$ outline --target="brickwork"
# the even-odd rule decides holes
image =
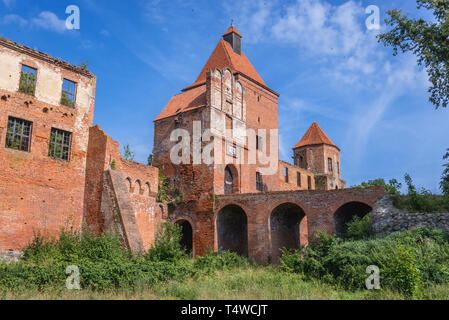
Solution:
[[[294,149],[294,165],[279,160],[278,121],[278,94],[267,86],[241,50],[241,36],[235,28],[230,28],[225,41],[221,40],[195,82],[173,97],[154,122],[153,167],[121,159],[119,145],[98,126],[93,127],[96,78],[89,72],[44,54],[0,38],[0,223],[0,251],[20,249],[29,242],[37,231],[57,235],[61,228],[78,231],[83,224],[97,235],[106,232],[116,234],[125,246],[137,253],[148,250],[154,243],[157,227],[161,222],[169,221],[183,226],[184,234],[182,242],[195,256],[203,255],[209,250],[232,250],[264,263],[278,261],[280,247],[295,249],[308,243],[310,235],[317,231],[335,233],[352,214],[362,215],[385,195],[383,188],[346,189],[340,170],[340,151],[315,122]],[[17,151],[5,147],[9,116],[32,122],[30,151]],[[48,156],[52,127],[72,133],[69,160],[56,160]],[[183,195],[183,202],[176,205],[157,203],[160,171],[168,178],[168,186]],[[37,79],[34,95],[18,92],[22,65],[36,69]],[[64,79],[77,83],[75,104],[72,108],[62,105],[61,91]],[[176,150],[180,137],[172,134],[184,131],[189,137],[182,149]],[[177,164],[170,155],[173,150],[182,158],[183,162]],[[205,162],[207,153],[215,160],[211,163]],[[264,162],[264,152],[269,161]]]
[[[162,214],[156,201],[158,190],[158,178],[159,172],[157,168],[122,159],[119,150],[119,144],[108,136],[104,132],[99,126],[90,128],[88,160],[87,165],[87,176],[85,204],[86,204],[85,219],[86,223],[92,231],[99,233],[104,232],[109,224],[105,222],[105,217],[112,206],[110,204],[122,201],[127,209],[131,211],[136,223],[139,236],[142,242],[141,247],[148,250],[154,242],[156,227],[162,220]],[[110,172],[121,177],[120,183],[112,184],[104,181],[104,172]],[[111,196],[107,197],[105,202],[103,198],[105,192],[104,187],[112,188]],[[102,208],[103,205],[108,209]]]
[[[272,248],[270,220],[272,213],[279,207],[286,204],[292,204],[295,209],[288,211],[291,212],[301,209],[305,215],[300,224],[299,242],[307,245],[309,236],[318,231],[334,234],[334,216],[338,209],[348,203],[364,203],[372,208],[385,194],[383,187],[374,187],[376,188],[338,190],[330,191],[292,191],[257,194],[226,195],[218,196],[214,212],[215,220],[222,210],[230,206],[236,206],[242,209],[246,214],[248,221],[248,238],[249,256],[260,262],[266,263],[275,259],[273,255]]]
[[[81,225],[83,214],[83,204],[85,180],[86,158],[88,146],[88,129],[92,125],[95,96],[96,77],[87,72],[50,58],[43,54],[0,38],[0,199],[0,250],[19,249],[28,243],[38,231],[53,235],[59,233],[61,228],[78,229]],[[32,122],[32,127],[29,151],[18,151],[6,147],[7,126],[9,117],[17,118]],[[52,127],[72,133],[70,156],[70,161],[53,159],[48,155]],[[18,92],[22,63],[37,69],[37,78],[34,96]],[[61,93],[63,80],[68,78],[77,83],[77,88],[74,108],[61,105]]]

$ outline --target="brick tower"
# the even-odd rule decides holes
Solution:
[[[223,36],[194,83],[183,89],[181,93],[174,96],[155,120],[154,160],[153,164],[161,169],[172,185],[182,193],[185,201],[196,200],[213,194],[248,193],[274,190],[278,189],[279,179],[277,170],[271,175],[260,176],[259,168],[266,166],[258,161],[249,165],[248,154],[255,148],[259,148],[259,136],[254,136],[254,146],[247,136],[248,128],[257,133],[259,129],[264,129],[269,133],[271,129],[278,129],[278,94],[267,86],[248,59],[242,50],[242,36],[235,27],[231,26]],[[179,140],[178,136],[172,137],[176,129],[186,130],[192,138],[186,145],[191,147],[186,149],[190,154],[184,155],[188,163],[175,164],[169,155]],[[278,137],[273,135],[277,147],[270,150],[270,137],[266,135],[267,154],[271,154],[271,161],[278,164]],[[205,153],[213,155],[214,163],[204,163]],[[195,147],[201,150],[201,154],[195,153]],[[212,142],[214,148],[208,149]]]
[[[303,137],[293,149],[294,153],[294,164],[299,167],[312,172],[315,174],[315,185],[316,189],[326,190],[339,189],[345,188],[346,184],[341,178],[340,157],[340,149],[333,143],[316,122],[314,122]]]

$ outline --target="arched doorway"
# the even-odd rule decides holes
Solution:
[[[335,212],[334,217],[334,225],[335,235],[342,236],[346,233],[347,229],[347,224],[356,216],[362,219],[366,215],[372,211],[372,207],[364,203],[360,202],[349,202],[342,206]]]
[[[238,173],[236,169],[233,165],[229,165],[225,167],[224,176],[224,192],[225,194],[229,194],[238,193]]]
[[[193,250],[193,230],[192,226],[189,221],[185,220],[180,220],[175,223],[181,227],[182,236],[180,240],[180,244],[181,248],[185,250],[188,254],[192,254]]]
[[[305,216],[305,212],[297,205],[290,203],[285,203],[275,208],[270,216],[270,224],[271,246],[272,249],[271,256],[273,262],[278,263],[281,255],[280,248],[285,248],[291,250],[299,249],[301,245],[300,237],[301,227],[301,223]]]
[[[216,221],[218,251],[231,251],[244,256],[248,256],[248,236],[247,217],[243,209],[235,205],[231,205],[224,208],[218,213]]]

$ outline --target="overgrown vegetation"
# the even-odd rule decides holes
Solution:
[[[449,202],[449,148],[443,158],[443,160],[444,160],[448,161],[443,165],[444,168],[443,173],[441,178],[440,187],[442,191],[445,196],[447,201]]]
[[[403,185],[394,179],[386,183],[384,179],[371,180],[355,187],[365,188],[375,186],[383,186],[388,194],[390,195],[396,208],[409,212],[416,213],[423,213],[449,212],[449,196],[446,194],[441,195],[433,194],[424,188],[418,190],[409,174],[404,175],[405,184],[407,187],[407,194],[401,194],[400,190]],[[442,188],[443,189],[445,175],[443,173]]]
[[[437,284],[449,284],[449,233],[441,230],[417,229],[413,231],[392,234],[386,237],[368,238],[357,240],[346,240],[337,238],[321,233],[317,234],[309,247],[293,252],[284,251],[281,260],[281,270],[301,274],[307,279],[320,279],[329,284],[349,290],[363,290],[367,276],[366,267],[373,265],[381,269],[380,282],[382,288],[399,292],[405,296],[419,298],[422,293],[422,289]]]
[[[134,161],[135,156],[134,152],[132,152],[129,144],[125,144],[123,148],[123,152],[122,155],[123,159],[130,161]]]
[[[144,287],[150,287],[162,282],[173,280],[180,280],[200,274],[209,274],[215,270],[224,270],[249,263],[244,259],[232,253],[208,254],[203,258],[193,261],[180,247],[181,230],[179,226],[168,223],[161,223],[154,246],[144,255],[140,257],[133,256],[131,252],[122,248],[118,238],[108,235],[95,236],[86,231],[81,234],[62,232],[58,240],[46,238],[38,235],[30,245],[24,249],[24,258],[16,263],[10,263],[0,262],[0,291],[42,290],[50,288],[59,288],[62,292],[66,287],[66,267],[73,265],[79,267],[81,288],[94,291],[102,291],[123,289],[132,290]]]
[[[159,202],[168,204],[169,210],[172,210],[175,206],[183,201],[183,194],[177,189],[173,187],[172,186],[169,182],[167,178],[160,169],[159,172],[159,189],[157,201]]]
[[[395,234],[387,237],[355,240],[336,238],[319,233],[310,246],[295,252],[285,251],[281,259],[281,266],[262,266],[230,252],[210,253],[193,261],[179,246],[181,231],[179,226],[163,223],[159,228],[155,244],[145,255],[137,257],[127,250],[122,249],[118,239],[108,235],[95,236],[86,232],[82,234],[62,232],[58,240],[38,236],[24,251],[24,258],[15,263],[0,262],[0,296],[7,298],[47,298],[54,299],[69,298],[82,299],[103,298],[192,299],[364,299],[449,298],[449,234],[442,231],[424,229]],[[381,270],[381,290],[375,291],[364,290],[367,265],[377,265]],[[66,290],[66,267],[76,265],[80,272],[81,291]],[[364,227],[355,228],[365,223],[363,219],[352,222],[351,236],[360,237]]]

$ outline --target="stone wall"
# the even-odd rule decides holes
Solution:
[[[383,198],[375,205],[371,214],[371,225],[372,231],[376,234],[388,234],[394,232],[411,230],[420,227],[426,227],[443,229],[449,231],[449,213],[410,213],[404,212],[394,207],[392,199],[388,196]]]

